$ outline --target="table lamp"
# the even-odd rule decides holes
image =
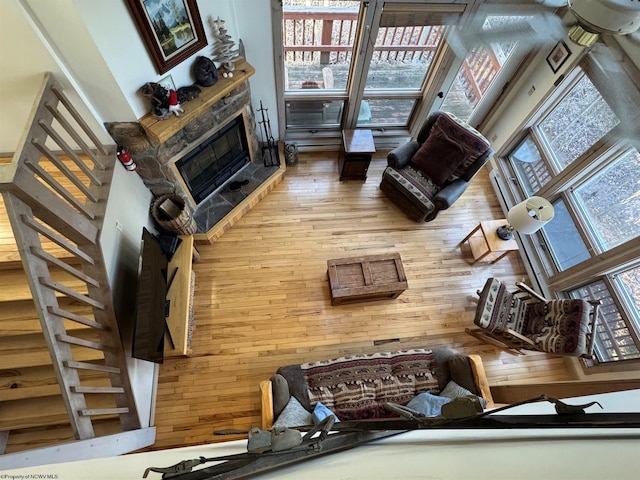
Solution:
[[[550,202],[544,198],[537,196],[532,196],[513,206],[509,211],[507,217],[508,224],[500,227],[497,230],[498,237],[504,240],[510,240],[513,236],[513,232],[517,231],[522,234],[530,235],[537,231],[554,217],[554,209]]]

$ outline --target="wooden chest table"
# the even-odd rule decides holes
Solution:
[[[407,282],[400,256],[397,252],[392,254],[370,255],[328,260],[328,274],[332,305],[340,305],[350,303],[396,298],[409,287]]]
[[[366,180],[367,173],[371,159],[371,154],[376,152],[375,146],[371,129],[359,129],[357,130],[342,130],[343,148],[339,155],[339,162],[340,180],[349,179],[357,179]]]

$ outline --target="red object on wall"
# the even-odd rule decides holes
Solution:
[[[135,171],[137,168],[137,166],[130,155],[121,147],[119,147],[117,153],[117,157],[122,163],[128,171]]]

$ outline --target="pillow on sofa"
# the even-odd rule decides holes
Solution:
[[[273,424],[273,427],[291,427],[311,425],[313,424],[311,413],[306,410],[295,397],[292,396],[284,409]]]
[[[277,373],[271,376],[270,380],[272,383],[272,393],[273,399],[274,417],[276,418],[281,414],[289,401],[290,396],[287,380],[281,375]]]
[[[331,415],[335,416],[335,423],[340,421],[337,415],[330,409],[320,402],[318,402],[314,408],[314,410],[312,413],[312,420],[314,425],[316,425],[323,421],[327,417]]]
[[[413,398],[406,406],[406,407],[424,414],[428,416],[435,416],[440,415],[442,405],[450,402],[451,398],[434,395],[428,392],[424,392]]]
[[[487,407],[488,401],[482,397],[475,395],[471,392],[453,381],[450,381],[442,392],[440,392],[440,396],[448,398],[452,400],[456,398],[468,396],[472,396],[478,398],[483,409]]]
[[[432,182],[441,187],[445,182],[453,173],[465,160],[465,151],[457,142],[449,137],[440,126],[437,120],[428,137],[411,159],[412,164],[430,178]]]
[[[481,393],[477,389],[474,378],[469,359],[466,355],[456,354],[447,359],[447,363],[451,375],[451,379],[460,386],[468,390],[473,394]]]

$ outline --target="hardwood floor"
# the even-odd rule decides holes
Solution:
[[[478,263],[472,267],[469,247],[457,245],[481,220],[503,217],[485,167],[461,200],[431,223],[417,224],[407,218],[377,187],[386,163],[381,153],[372,161],[367,181],[338,181],[337,154],[301,154],[298,166],[288,168],[284,181],[214,245],[199,245],[201,260],[193,266],[196,273],[195,307],[194,357],[166,359],[160,370],[156,413],[157,439],[154,449],[241,438],[245,437],[241,435],[214,435],[214,431],[234,429],[245,430],[260,424],[259,381],[268,378],[278,366],[356,353],[447,345],[457,350],[482,355],[490,383],[561,381],[571,379],[562,359],[534,353],[518,358],[483,343],[463,332],[473,324],[475,291],[483,286],[487,276],[496,276],[511,283],[527,278],[518,254],[512,254],[493,265]],[[397,300],[331,306],[326,268],[328,259],[391,252],[401,253],[409,287]]]

